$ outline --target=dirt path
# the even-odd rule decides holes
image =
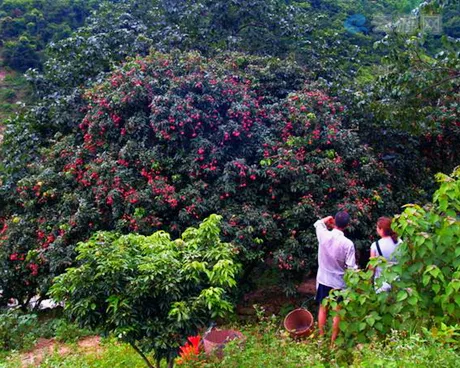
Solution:
[[[275,286],[268,287],[247,293],[236,309],[241,319],[250,319],[245,317],[255,316],[256,312],[253,305],[255,304],[264,309],[266,315],[279,314],[282,310],[288,306],[292,308],[301,306],[306,301],[313,298],[316,292],[316,278],[312,278],[306,280],[297,286],[297,291],[299,295],[295,297],[287,297],[280,286]]]
[[[28,367],[39,366],[46,356],[54,354],[56,351],[59,355],[64,356],[76,351],[75,349],[68,346],[53,339],[49,339],[39,338],[34,348],[30,351],[22,354],[21,359],[22,367],[24,368]],[[100,340],[100,336],[90,336],[78,341],[78,353],[81,354],[96,352],[101,351]]]

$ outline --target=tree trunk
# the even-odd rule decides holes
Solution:
[[[134,343],[130,342],[130,344],[133,348],[142,358],[149,368],[155,368],[148,359],[143,353]],[[159,367],[157,361],[157,368]]]
[[[33,309],[33,311],[38,311],[42,302],[44,299],[43,295],[42,297],[41,295],[40,297],[37,301]]]
[[[25,302],[22,302],[22,304],[20,306],[21,311],[26,312],[28,312],[28,305],[33,296],[28,296]]]

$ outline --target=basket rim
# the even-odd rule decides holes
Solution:
[[[283,325],[286,330],[291,333],[294,331],[290,329],[286,326],[286,322],[289,316],[290,317],[293,313],[300,312],[305,312],[311,317],[311,321],[309,325],[308,326],[304,328],[299,330],[295,330],[295,333],[299,333],[307,331],[313,327],[314,325],[314,319],[313,315],[310,311],[305,308],[300,307],[293,310],[286,315],[283,322]]]
[[[222,330],[217,329],[213,330],[212,330],[203,337],[203,342],[207,342],[213,344],[220,344],[223,342],[215,342],[209,339],[208,338],[209,335],[213,336],[212,335],[213,332],[229,332],[233,335],[232,337],[241,339],[245,337],[243,333],[241,331],[230,329],[226,330]],[[230,335],[231,336],[227,336],[226,340],[230,337],[232,336]],[[226,342],[225,340],[224,343]]]

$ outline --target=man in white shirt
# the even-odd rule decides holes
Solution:
[[[323,299],[327,297],[331,290],[345,288],[345,283],[343,278],[346,268],[356,268],[355,251],[354,245],[352,241],[346,238],[343,232],[350,222],[350,217],[348,213],[344,212],[338,212],[335,217],[329,216],[315,222],[316,234],[319,242],[318,253],[317,293],[316,300],[319,304],[318,323],[320,335],[324,335],[324,329],[327,319],[328,310],[322,303]],[[333,328],[331,340],[334,341],[338,335],[339,329],[340,317],[336,316],[333,322]],[[327,227],[328,224],[334,227],[330,232]]]

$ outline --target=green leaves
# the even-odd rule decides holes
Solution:
[[[407,299],[408,295],[406,291],[404,290],[400,290],[402,291],[399,291],[396,297],[396,301],[400,302]]]
[[[394,227],[399,230],[402,237],[405,241],[404,250],[400,256],[401,278],[404,283],[418,292],[421,298],[418,302],[409,298],[411,304],[416,304],[421,308],[420,313],[437,316],[447,322],[455,320],[459,314],[457,311],[455,299],[451,297],[456,291],[457,284],[455,275],[459,272],[458,254],[459,256],[458,244],[460,237],[458,217],[452,214],[457,213],[460,202],[459,190],[460,186],[460,170],[458,167],[451,175],[439,174],[435,177],[440,184],[439,189],[434,193],[432,205],[428,205],[424,208],[416,207],[408,207],[398,219]]]
[[[9,163],[23,151],[27,160],[14,167],[22,174],[22,180],[9,178],[2,197],[15,211],[5,208],[7,223],[19,213],[22,221],[9,227],[2,258],[14,274],[15,268],[7,261],[17,244],[21,244],[21,253],[37,250],[37,258],[44,262],[39,278],[26,288],[32,295],[39,285],[44,291],[48,286],[48,271],[58,274],[74,262],[76,242],[87,239],[97,230],[150,234],[153,229],[163,229],[175,235],[182,232],[182,238],[175,240],[178,252],[186,243],[190,260],[200,251],[199,236],[209,249],[204,260],[210,268],[208,277],[217,282],[224,277],[220,269],[211,270],[216,261],[229,258],[228,252],[238,253],[240,261],[250,264],[272,258],[285,279],[282,285],[293,290],[293,280],[314,267],[316,242],[313,238],[310,227],[320,213],[337,211],[337,206],[344,206],[357,219],[352,230],[359,240],[367,239],[373,225],[370,215],[375,209],[383,211],[384,198],[390,198],[391,189],[381,185],[389,179],[371,149],[361,143],[358,135],[343,125],[343,105],[312,83],[306,83],[306,71],[292,61],[238,54],[221,54],[210,60],[195,52],[165,54],[153,51],[148,57],[132,57],[86,90],[82,99],[72,86],[80,86],[98,73],[109,69],[105,64],[115,50],[123,49],[114,59],[120,61],[129,50],[119,46],[128,44],[137,50],[133,40],[141,26],[124,13],[128,5],[123,4],[112,9],[105,7],[101,10],[111,19],[120,13],[115,23],[107,19],[98,23],[95,17],[75,38],[55,45],[55,53],[63,59],[58,63],[49,62],[52,96],[58,88],[60,96],[42,108],[40,118],[34,113],[30,120],[18,120],[16,130],[8,133],[8,140],[15,139],[17,150],[2,145],[6,156],[3,162]],[[204,223],[197,229],[184,230],[215,211],[223,216],[222,234],[235,245],[234,249],[210,246],[219,230]],[[163,253],[152,261],[147,279],[154,280],[166,272],[161,265],[175,259],[173,254]],[[24,124],[42,132],[40,143],[23,136]],[[157,238],[144,245],[154,249],[170,242],[166,234],[156,233]],[[13,290],[20,274],[0,281],[0,288]],[[109,255],[112,271],[128,266],[122,256],[116,259]],[[189,280],[200,278],[200,269],[189,270]],[[31,140],[40,147],[30,158]],[[127,39],[114,39],[120,27]],[[74,98],[63,97],[69,92]]]
[[[236,278],[241,266],[236,262],[232,244],[221,242],[219,235],[221,216],[211,215],[197,227],[187,229],[179,240],[173,241],[168,233],[159,231],[149,236],[135,234],[121,235],[111,232],[97,232],[86,243],[80,243],[77,248],[79,267],[70,268],[56,279],[50,294],[56,300],[65,301],[65,309],[79,324],[100,328],[106,332],[111,332],[128,342],[148,341],[146,347],[153,346],[157,357],[172,355],[184,336],[195,334],[198,327],[203,326],[211,318],[222,317],[232,309],[232,305],[228,300],[230,290],[236,286]]]
[[[370,260],[369,265],[370,269],[382,268],[382,277],[373,282],[372,272],[363,270],[357,271],[347,271],[345,278],[347,289],[333,293],[344,297],[340,310],[332,313],[342,316],[341,332],[344,336],[343,343],[352,345],[359,341],[368,341],[374,337],[388,334],[394,329],[414,329],[417,320],[436,321],[433,323],[456,324],[460,315],[460,296],[460,263],[458,262],[459,218],[449,215],[460,204],[460,196],[456,195],[460,185],[460,167],[450,175],[437,175],[440,187],[433,197],[433,203],[423,207],[416,205],[406,205],[403,213],[397,216],[393,226],[404,241],[398,247],[396,264],[389,264],[379,256]],[[376,293],[376,289],[381,288],[382,278],[393,286],[389,292]],[[328,304],[332,310],[335,302],[329,300]]]
[[[0,8],[1,18],[0,37],[4,42],[5,49],[2,53],[5,64],[23,72],[30,68],[40,68],[42,64],[42,55],[46,45],[51,41],[55,41],[67,37],[71,30],[83,25],[85,19],[90,12],[98,7],[98,2],[93,0],[76,2],[67,0],[62,0],[57,2],[39,1],[28,1],[12,0],[5,2],[0,2]]]

